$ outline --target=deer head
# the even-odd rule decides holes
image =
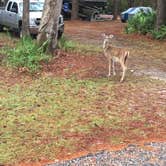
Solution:
[[[114,38],[114,35],[110,34],[111,35],[107,35],[104,33],[103,32],[102,36],[104,39],[103,44],[103,48],[104,50],[107,46],[108,45],[109,45],[112,38]]]

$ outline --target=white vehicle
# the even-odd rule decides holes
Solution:
[[[6,27],[13,31],[14,31],[18,32],[21,37],[22,22],[23,10],[23,0],[9,0],[5,7],[0,8],[0,31],[2,31],[4,26],[5,27]],[[38,30],[40,22],[42,16],[42,12],[44,5],[44,0],[30,0],[29,17],[30,17],[29,24],[30,33],[36,35],[38,32]],[[62,15],[60,15],[59,18],[58,33],[58,37],[61,37],[63,33],[64,29],[64,23]]]

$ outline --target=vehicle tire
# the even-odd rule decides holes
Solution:
[[[4,31],[3,30],[3,25],[0,25],[0,32]]]
[[[126,23],[126,20],[122,19],[121,20],[122,23]]]
[[[90,21],[96,21],[97,19],[98,14],[97,13],[93,13],[91,16]]]

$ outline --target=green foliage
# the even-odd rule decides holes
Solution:
[[[66,51],[71,51],[71,50],[75,52],[84,53],[97,53],[102,51],[102,49],[93,45],[88,43],[86,44],[82,44],[78,42],[71,40],[67,39],[65,36],[61,36],[63,37],[58,41],[58,47],[63,50]]]
[[[27,37],[22,39],[16,44],[15,48],[5,48],[4,50],[4,54],[8,55],[7,56],[4,61],[7,66],[10,66],[16,68],[26,68],[29,72],[33,73],[37,71],[41,67],[40,62],[43,61],[48,61],[50,58],[50,56],[45,54],[44,52],[45,50],[46,45],[47,47],[47,42],[45,42],[40,48],[31,38],[27,38]]]
[[[71,50],[72,50],[76,48],[76,43],[72,41],[67,39],[66,37],[62,36],[59,41],[58,43],[58,47],[61,49],[66,50],[64,51]]]
[[[144,35],[150,32],[154,29],[155,25],[156,17],[156,13],[154,12],[150,12],[146,13],[142,12],[140,12],[134,16],[130,19],[129,18],[128,24],[125,30],[126,30],[126,33],[137,33],[144,34]]]
[[[149,34],[151,34],[154,39],[162,40],[166,38],[166,25],[161,26],[160,29],[157,30],[155,27],[156,17],[156,13],[154,12],[145,13],[143,12],[139,12],[139,13],[135,15],[135,16],[130,19],[129,19],[126,29],[125,28],[126,33],[139,33],[145,35],[148,33]]]
[[[161,40],[166,38],[166,25],[162,25],[164,26],[161,26],[159,30],[155,30],[157,29],[151,31],[153,38],[158,39],[160,39]]]

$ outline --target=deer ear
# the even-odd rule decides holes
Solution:
[[[106,36],[106,35],[107,34],[103,33],[101,34],[104,39]]]
[[[115,35],[110,34],[109,37],[110,38],[112,39],[114,36]]]

